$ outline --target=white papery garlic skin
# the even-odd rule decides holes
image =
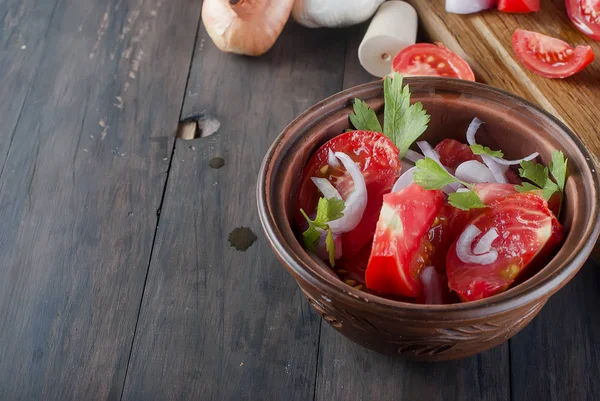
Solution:
[[[293,19],[299,24],[309,28],[318,28],[322,27],[331,28],[337,28],[355,25],[364,22],[373,16],[377,9],[385,0],[296,0],[292,12]]]
[[[294,0],[204,0],[202,11],[202,20],[209,36],[221,51],[252,56],[259,56],[267,52],[273,45],[279,36],[290,15]]]

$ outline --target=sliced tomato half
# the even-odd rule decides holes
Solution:
[[[510,13],[522,13],[535,12],[540,10],[540,0],[499,0],[497,7],[499,11]]]
[[[600,1],[596,0],[566,0],[566,4],[568,15],[574,25],[584,34],[596,40],[600,40]]]
[[[541,76],[548,78],[565,78],[573,75],[581,71],[593,61],[595,57],[593,50],[590,46],[578,46],[574,48],[567,43],[561,40],[534,32],[517,29],[513,35],[512,42],[515,53],[521,62],[530,70]]]
[[[450,289],[456,292],[462,301],[471,301],[486,298],[505,290],[518,279],[535,258],[547,257],[561,240],[563,235],[562,227],[550,210],[546,201],[535,194],[516,194],[494,204],[482,214],[472,220],[450,248],[446,261],[447,273]],[[466,261],[458,254],[468,252],[475,255],[475,249],[483,237],[494,230],[497,235],[486,252],[497,252],[497,258],[490,263]],[[471,226],[475,227],[481,232],[466,245],[461,243]],[[478,255],[483,254],[479,248]]]
[[[393,70],[405,76],[436,76],[456,78],[466,80],[475,81],[474,73],[468,63],[458,55],[440,44],[419,43],[404,48],[395,58],[392,65]]]
[[[361,221],[355,229],[347,233],[342,234],[342,249],[343,257],[347,259],[359,253],[363,247],[371,242],[383,201],[383,195],[389,192],[400,174],[401,168],[398,149],[389,138],[379,133],[363,131],[351,131],[335,137],[324,144],[316,151],[308,162],[303,172],[300,182],[295,218],[298,231],[307,225],[299,209],[303,209],[309,215],[315,212],[318,200],[322,195],[312,181],[311,177],[327,178],[345,200],[354,189],[354,184],[350,175],[342,165],[336,166],[330,165],[328,158],[329,152],[343,152],[355,161],[360,168],[364,178],[368,194],[367,205]]]
[[[376,231],[373,240],[373,246],[366,272],[366,285],[369,289],[382,293],[415,298],[420,295],[422,290],[419,276],[422,268],[428,265],[432,249],[427,234],[435,218],[442,207],[444,196],[441,191],[424,190],[418,184],[412,184],[401,191],[384,195],[384,203],[380,213]]]

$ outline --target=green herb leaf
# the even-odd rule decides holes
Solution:
[[[404,156],[412,144],[425,131],[430,120],[430,116],[424,111],[421,102],[410,105],[410,91],[408,85],[402,87],[402,76],[396,73],[394,73],[385,77],[384,84],[384,101],[385,101],[383,133],[391,139],[400,151],[400,159]]]
[[[493,150],[488,147],[485,147],[479,144],[475,144],[470,146],[470,147],[472,151],[475,155],[486,155],[488,156],[502,158],[504,155],[502,151],[498,150]]]
[[[329,222],[342,218],[345,205],[344,201],[333,197],[329,199],[323,198],[319,198],[315,220],[311,220],[304,210],[300,208],[300,211],[308,222],[309,226],[307,230],[303,232],[303,238],[305,246],[308,250],[315,251],[321,234],[321,230],[328,230],[328,238],[330,235],[332,239],[326,238],[326,248],[329,253],[331,262],[332,251],[335,258],[335,244],[333,241],[332,233],[328,225]]]
[[[333,268],[335,265],[335,256],[336,252],[334,238],[333,240],[333,235],[331,229],[329,229],[326,238],[326,250],[328,251],[330,264]]]
[[[350,113],[349,118],[352,124],[356,130],[363,130],[368,131],[383,132],[381,125],[374,110],[368,107],[367,103],[359,99],[355,99],[353,108],[355,113]]]
[[[520,176],[529,180],[536,184],[539,188],[543,188],[546,183],[548,179],[548,169],[541,164],[537,164],[530,161],[522,161],[520,165],[522,166],[519,170]]]
[[[472,190],[468,191],[451,193],[448,198],[449,203],[453,206],[459,209],[464,210],[468,210],[474,208],[485,208],[486,206],[481,200],[477,194]]]
[[[542,189],[542,195],[546,200],[550,200],[553,194],[557,192],[561,192],[559,186],[551,180],[549,178]]]
[[[458,180],[446,171],[433,159],[427,157],[417,161],[416,164],[417,169],[414,173],[413,181],[424,189],[429,190],[435,190],[440,189],[451,183],[458,182]]]
[[[519,192],[521,193],[534,191],[538,191],[541,189],[540,188],[532,184],[527,182],[523,182],[522,185],[515,185],[515,189]]]
[[[564,192],[564,187],[566,179],[567,171],[567,165],[568,159],[565,159],[562,151],[556,150],[552,152],[552,160],[549,166],[550,171],[558,186],[561,192]]]

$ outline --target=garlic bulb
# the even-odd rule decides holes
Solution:
[[[292,12],[293,19],[301,25],[310,28],[326,27],[328,28],[345,27],[361,23],[369,19],[375,13],[377,9],[385,0],[296,0]]]
[[[217,47],[222,51],[253,56],[258,56],[267,52],[273,45],[279,36],[290,15],[294,0],[204,0],[202,11],[202,20],[209,35]]]

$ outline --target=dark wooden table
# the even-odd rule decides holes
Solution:
[[[554,296],[536,319],[512,340],[490,351],[466,360],[437,364],[417,364],[381,356],[346,341],[312,311],[291,278],[278,263],[261,232],[255,201],[255,180],[262,156],[283,127],[310,105],[342,89],[374,79],[359,66],[356,51],[366,26],[340,30],[306,30],[290,22],[274,48],[262,58],[247,58],[222,53],[215,48],[200,22],[201,0],[0,0],[0,343],[0,400],[324,400],[596,400],[600,398],[600,273],[597,264],[590,260],[572,282]]]

